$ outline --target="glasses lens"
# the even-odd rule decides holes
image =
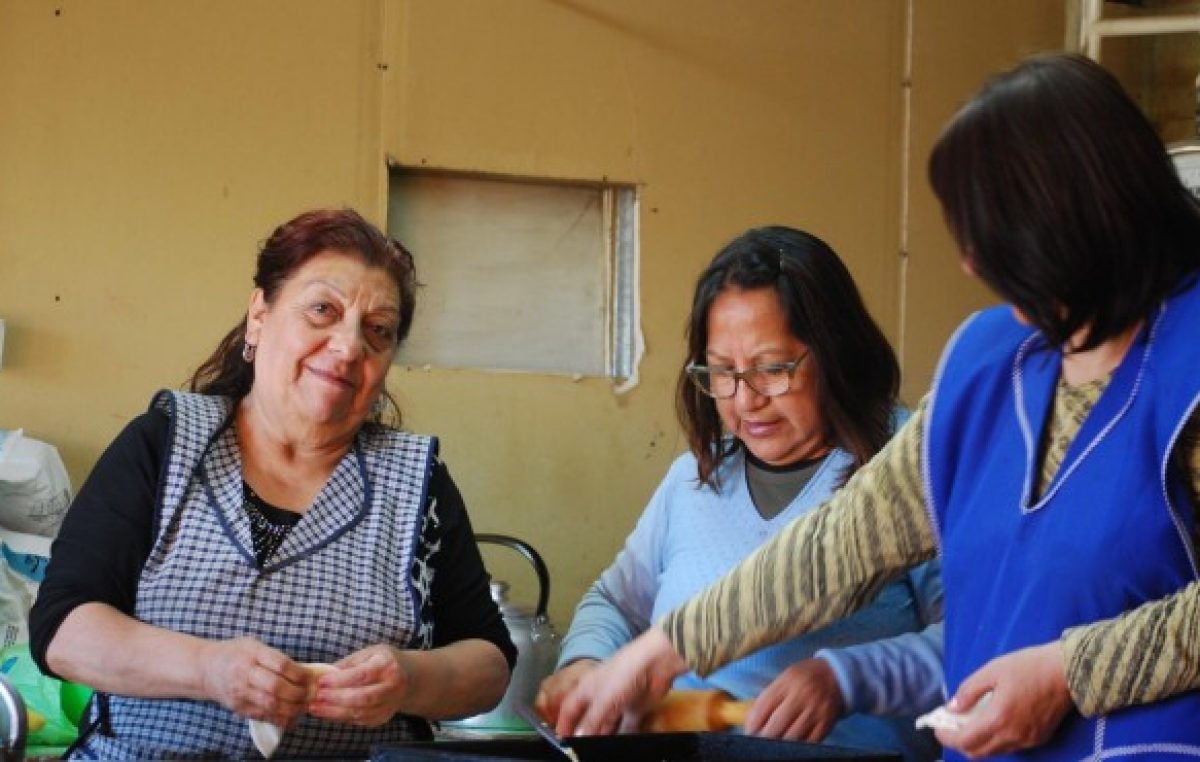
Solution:
[[[763,369],[754,369],[746,374],[746,380],[756,391],[766,396],[778,396],[788,392],[790,384],[790,376],[787,368],[772,367]]]
[[[729,371],[714,371],[709,371],[709,393],[714,397],[720,399],[731,397],[736,393],[737,381],[737,376],[733,373]]]

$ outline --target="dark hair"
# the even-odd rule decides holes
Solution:
[[[1112,75],[1095,62],[1078,55],[1036,56],[994,78],[953,118],[936,143],[929,162],[929,179],[964,258],[994,291],[1025,314],[1053,345],[1063,346],[1072,335],[1086,327],[1089,335],[1076,349],[1091,349],[1144,319],[1200,265],[1200,210],[1178,177],[1156,131]]]
[[[358,255],[370,266],[385,269],[397,285],[400,301],[400,318],[396,334],[397,347],[406,337],[412,325],[417,284],[412,256],[399,241],[389,238],[355,211],[348,209],[323,209],[306,212],[279,226],[262,245],[258,253],[254,284],[261,289],[268,304],[274,304],[283,286],[296,271],[317,254],[328,251]],[[189,389],[200,393],[227,396],[239,401],[249,392],[254,379],[254,365],[242,359],[247,321],[244,317],[220,342],[211,356],[200,365],[191,378]],[[399,408],[385,388],[381,394],[391,422],[398,425],[400,420]],[[376,423],[383,419],[383,410],[372,416]]]
[[[776,226],[751,229],[725,246],[698,278],[686,332],[688,362],[704,363],[708,342],[707,327],[709,310],[716,297],[728,288],[775,290],[793,335],[808,346],[816,367],[814,394],[826,420],[828,441],[848,451],[854,459],[843,480],[869,460],[890,437],[900,374],[896,357],[882,332],[870,316],[846,266],[826,243],[808,233],[787,227]],[[676,411],[698,465],[698,480],[716,489],[719,485],[718,469],[734,450],[723,442],[722,426],[714,400],[697,390],[683,370],[677,380]]]

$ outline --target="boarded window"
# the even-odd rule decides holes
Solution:
[[[390,174],[388,229],[413,252],[421,283],[413,329],[396,361],[406,365],[543,372],[626,378],[632,376],[637,353],[636,198],[634,187],[599,183],[546,182],[393,168]]]

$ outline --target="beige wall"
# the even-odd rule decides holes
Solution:
[[[905,144],[904,89],[909,4],[901,0],[362,0],[141,2],[0,0],[0,315],[10,326],[0,377],[0,428],[19,427],[60,447],[77,486],[112,436],[161,386],[178,386],[245,308],[255,247],[274,225],[305,207],[348,204],[383,219],[386,156],[411,165],[548,177],[630,181],[640,184],[643,324],[647,348],[637,389],[616,397],[605,380],[395,368],[390,382],[414,430],[436,434],[480,530],[514,533],[543,551],[556,581],[551,612],[564,628],[575,600],[619,546],[671,459],[683,448],[670,400],[692,280],[721,244],[748,226],[774,222],[804,227],[827,239],[847,260],[875,314],[902,351],[910,402],[926,387],[939,347],[958,320],[987,297],[963,279],[924,181],[924,159],[940,125],[989,71],[1032,51],[1062,45],[1063,5],[1042,0],[989,3],[913,0],[912,144]],[[531,577],[499,550],[487,556],[528,600]],[[901,204],[906,150],[911,152],[908,207]],[[903,222],[908,222],[907,258],[901,256]]]
[[[1065,15],[1063,3],[1032,0],[998,3],[951,0],[916,0],[914,12],[913,81],[911,136],[912,169],[908,184],[911,202],[908,224],[909,236],[907,265],[900,286],[904,293],[902,362],[904,398],[915,403],[929,386],[943,344],[961,319],[972,311],[995,301],[980,282],[965,278],[959,271],[956,249],[944,225],[941,212],[927,183],[926,161],[942,127],[982,83],[988,74],[1008,67],[1026,55],[1063,48]]]

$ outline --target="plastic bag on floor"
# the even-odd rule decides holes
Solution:
[[[10,530],[50,537],[55,536],[71,500],[70,482],[63,462],[56,448],[44,442],[24,436],[22,430],[0,432],[0,525]]]

